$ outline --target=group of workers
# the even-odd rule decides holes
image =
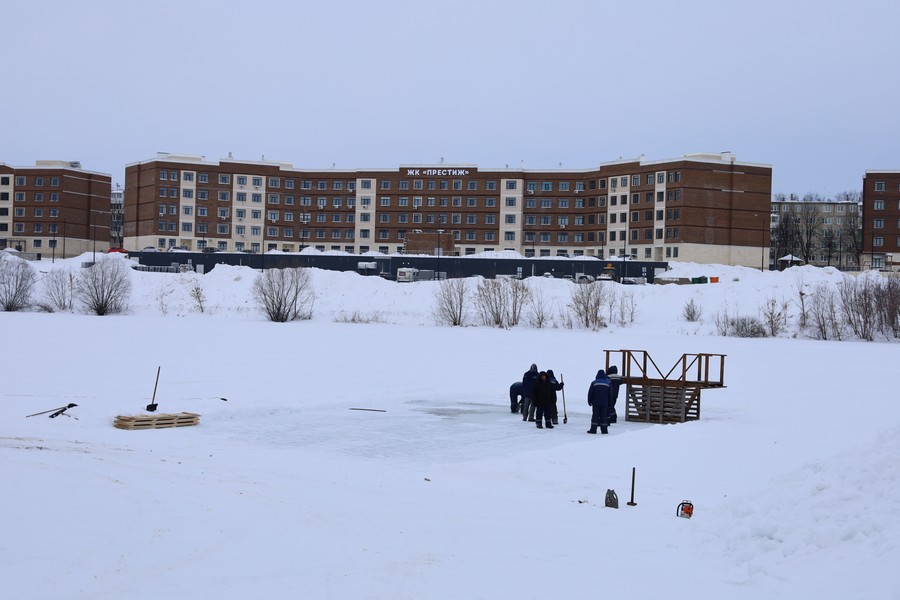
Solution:
[[[557,380],[552,370],[540,371],[535,363],[523,375],[522,381],[513,383],[510,387],[510,409],[512,413],[522,413],[522,421],[535,422],[538,429],[553,429],[558,422],[557,391],[562,391],[565,383]],[[622,380],[618,373],[618,368],[614,364],[606,371],[600,369],[589,387],[587,399],[592,412],[589,434],[596,434],[599,427],[601,434],[607,434],[609,425],[617,421],[615,406]]]

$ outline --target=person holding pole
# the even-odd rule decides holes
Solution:
[[[601,369],[597,373],[595,380],[591,383],[588,394],[588,403],[592,408],[591,426],[587,433],[592,434],[596,434],[599,425],[602,434],[608,434],[608,412],[610,400],[610,381],[607,377],[605,371]]]

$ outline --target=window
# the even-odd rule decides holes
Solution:
[[[505,232],[504,233],[504,241],[506,241],[510,242],[515,241],[516,237],[516,233],[511,231],[507,231]]]
[[[193,192],[195,192],[191,189],[183,189],[182,192],[182,198],[189,199],[193,199]]]
[[[228,174],[220,174],[218,177],[219,184],[222,185],[230,185],[231,180],[231,176]]]
[[[236,176],[236,184],[240,186],[243,186],[247,184],[247,177],[242,175],[238,175],[240,176]]]
[[[269,177],[268,180],[268,187],[275,188],[279,188],[280,186],[280,178],[276,177]]]
[[[403,180],[399,182],[398,189],[401,190],[409,190],[409,181]]]
[[[517,188],[517,181],[513,180],[507,180],[505,183],[505,189],[510,191],[518,189]]]
[[[280,203],[280,195],[278,194],[269,194],[268,197],[268,204],[272,204],[276,205]]]
[[[876,229],[880,229],[884,228],[884,219],[874,219],[873,224],[873,228]]]
[[[884,201],[882,200],[875,200],[873,206],[874,210],[884,210]]]
[[[874,236],[873,239],[873,246],[876,247],[882,247],[884,244],[884,238],[881,236]]]
[[[505,200],[505,206],[508,207],[513,208],[511,207],[516,207],[516,198],[514,197],[506,197]]]
[[[246,200],[246,193],[244,192],[237,192],[235,197],[237,202],[245,202]]]
[[[541,202],[541,208],[547,209],[552,208],[552,200],[550,199],[542,199]]]
[[[59,194],[55,192],[51,192],[50,195],[50,202],[59,202]]]
[[[209,181],[209,175],[205,173],[202,173],[198,175],[198,182],[201,183],[208,183]]]
[[[516,222],[516,215],[512,214],[508,214],[506,215],[505,216],[505,221],[503,221],[507,224],[515,224]]]
[[[230,196],[229,192],[225,191],[220,191],[218,194],[218,200],[221,201],[229,201]]]
[[[468,181],[467,184],[467,190],[470,191],[477,191],[478,187],[477,186],[477,181]]]
[[[874,187],[874,191],[878,192],[882,192],[885,191],[885,182],[881,181],[882,182],[875,182]]]
[[[256,187],[261,187],[263,183],[263,181],[262,177],[256,176],[252,178],[252,185]]]
[[[197,198],[200,200],[207,200],[208,198],[208,190],[199,190],[197,193]]]
[[[390,197],[384,196],[380,198],[380,206],[383,207],[390,207],[391,205],[391,201]]]
[[[452,185],[452,189],[455,190],[461,190],[462,188],[462,180],[453,180]]]
[[[663,191],[657,191],[656,194],[656,201],[659,202],[663,202],[665,198],[665,196]]]
[[[182,207],[182,214],[185,216],[192,216],[193,212],[193,207],[189,206],[186,206]]]
[[[192,232],[193,226],[193,224],[189,222],[186,222],[181,224],[181,231],[185,233],[187,233]]]
[[[197,207],[197,216],[204,217],[208,216],[208,209],[205,207]]]

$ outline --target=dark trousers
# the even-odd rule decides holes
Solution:
[[[548,425],[552,424],[552,410],[551,406],[544,406],[544,404],[537,404],[536,406],[535,419],[536,423],[541,423],[543,419]]]
[[[592,413],[591,426],[608,426],[608,405],[607,401],[594,401],[592,408]]]

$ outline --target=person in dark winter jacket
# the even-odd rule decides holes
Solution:
[[[523,392],[523,383],[517,381],[512,384],[509,389],[510,409],[512,413],[518,413],[520,410]]]
[[[522,384],[522,394],[523,406],[522,411],[523,417],[523,421],[534,420],[534,412],[531,400],[533,388],[539,377],[539,373],[536,364],[532,364],[529,370],[523,375]],[[530,419],[529,412],[531,413]]]
[[[540,371],[538,380],[535,383],[532,392],[532,402],[536,410],[535,422],[538,429],[544,428],[543,421],[545,421],[547,430],[554,428],[551,417],[550,409],[553,399],[553,388],[546,372]]]
[[[592,408],[591,428],[586,433],[596,434],[599,425],[602,434],[608,434],[608,411],[610,400],[610,381],[607,377],[603,369],[597,371],[596,379],[591,383],[588,394],[588,403]]]
[[[552,370],[548,369],[547,372],[547,379],[550,384],[552,396],[551,404],[549,408],[552,421],[554,425],[558,424],[558,418],[557,391],[561,391],[564,385],[557,380]]]
[[[610,401],[608,413],[608,420],[609,424],[617,423],[617,413],[615,408],[619,393],[619,389],[623,379],[618,374],[617,366],[613,365],[608,368],[607,375],[610,381]]]

